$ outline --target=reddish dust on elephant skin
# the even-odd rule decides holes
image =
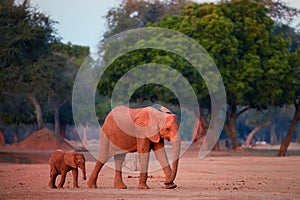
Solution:
[[[148,175],[149,153],[152,149],[154,151],[156,158],[160,164],[166,178],[165,184],[165,188],[170,189],[177,187],[173,182],[176,178],[180,150],[180,135],[178,132],[178,121],[176,115],[172,114],[167,108],[156,109],[151,107],[133,109],[123,106],[117,106],[108,114],[100,131],[100,142],[99,157],[87,185],[91,188],[96,188],[98,175],[104,165],[110,157],[114,156],[115,164],[115,170],[114,187],[123,189],[127,188],[122,179],[122,167],[126,154],[132,152],[138,152],[140,160],[140,175],[137,189],[149,189],[148,185],[146,184]],[[169,164],[164,147],[164,139],[171,140],[173,147],[173,156],[172,169]]]
[[[61,150],[58,150],[52,153],[49,161],[50,167],[50,180],[48,186],[51,188],[57,188],[55,184],[57,175],[61,175],[61,180],[58,186],[58,188],[62,188],[65,182],[67,173],[72,170],[73,180],[73,187],[75,188],[79,188],[78,183],[78,169],[79,167],[82,171],[83,175],[83,179],[86,180],[85,159],[84,155],[76,152],[68,151],[70,152],[65,152]]]

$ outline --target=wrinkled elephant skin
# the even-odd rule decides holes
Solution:
[[[149,188],[146,183],[148,175],[149,153],[152,149],[153,150],[157,159],[161,166],[166,178],[165,184],[167,189],[171,189],[177,186],[173,183],[177,173],[180,148],[180,135],[178,131],[179,127],[178,120],[175,114],[172,114],[171,111],[164,107],[157,109],[149,107],[133,109],[123,106],[117,106],[107,116],[100,132],[100,143],[99,158],[89,179],[88,184],[89,188],[97,188],[96,184],[99,172],[108,159],[113,156],[115,161],[115,170],[114,187],[123,189],[127,188],[122,179],[122,165],[124,161],[126,153],[131,152],[138,152],[140,163],[140,173],[138,187],[140,189],[147,189]],[[164,139],[171,141],[173,148],[173,157],[172,168],[170,167],[164,146]]]

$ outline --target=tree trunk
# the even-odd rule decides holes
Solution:
[[[43,117],[41,108],[39,103],[35,97],[33,96],[29,96],[29,100],[33,103],[35,110],[36,117],[38,129],[39,130],[45,127],[45,125],[43,121]]]
[[[192,142],[198,145],[197,146],[199,149],[204,141],[207,134],[208,128],[208,124],[207,120],[204,116],[202,113],[198,119],[197,118],[194,125],[193,132]],[[219,139],[216,144],[214,146],[212,150],[215,151],[219,151]]]
[[[55,127],[54,132],[56,134],[60,134],[60,126],[59,111],[59,107],[57,106],[55,106],[53,112],[54,110],[54,123]]]
[[[193,142],[197,142],[197,141],[201,140],[201,138],[206,136],[208,129],[208,123],[204,115],[204,114],[201,113],[199,118],[197,119],[196,119],[193,130],[193,136],[192,140]]]
[[[5,141],[4,132],[1,128],[0,131],[0,146],[5,146],[6,142]]]
[[[279,143],[278,142],[277,136],[275,130],[275,125],[272,125],[270,128],[270,141],[271,145],[275,145]]]
[[[219,144],[219,139],[216,144],[214,146],[212,150],[215,151],[220,151]]]
[[[62,123],[64,124],[60,124],[60,135],[63,137],[61,138],[66,138],[66,125],[68,124]]]
[[[248,135],[244,145],[247,147],[253,146],[252,145],[252,140],[254,136],[261,128],[261,126],[256,126]]]
[[[202,133],[203,129],[201,121],[198,117],[195,121],[194,125],[193,130],[192,142],[195,143],[201,138]]]
[[[239,144],[238,143],[237,133],[236,128],[236,121],[239,116],[248,110],[249,110],[249,107],[246,107],[238,112],[237,111],[237,106],[235,105],[231,105],[229,110],[226,113],[226,120],[228,122],[224,124],[224,129],[226,132],[228,136],[231,140],[232,149],[235,150],[236,150]]]
[[[295,112],[293,118],[293,119],[286,135],[284,139],[281,144],[278,156],[285,156],[289,145],[291,141],[292,137],[293,134],[298,121],[299,121],[300,117],[300,103],[299,101],[296,105],[295,103]]]
[[[227,124],[225,122],[224,126],[224,129],[226,132],[231,141],[231,146],[233,150],[236,150],[238,146],[237,136],[236,127],[236,120],[238,116],[236,110],[236,108],[231,108],[230,111],[228,111],[226,112]]]
[[[192,141],[195,145],[197,149],[200,149],[203,144],[204,140],[205,141],[208,129],[209,124],[204,114],[200,109],[200,114],[199,118],[196,119],[194,124],[193,131],[193,136]]]
[[[13,143],[15,146],[18,142],[18,138],[17,133],[14,133],[13,142]]]
[[[227,134],[231,141],[231,145],[233,150],[236,150],[238,146],[237,136],[236,127],[236,120],[237,119],[233,118],[231,119],[229,124],[224,124],[224,128]]]
[[[254,136],[260,129],[269,125],[269,120],[268,120],[262,124],[257,126],[251,131],[247,137],[246,141],[245,142],[245,146],[250,148],[252,139]]]

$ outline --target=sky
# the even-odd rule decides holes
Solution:
[[[108,10],[113,7],[118,5],[122,0],[84,0],[86,1],[78,0],[30,0],[31,4],[35,7],[40,11],[50,16],[51,19],[58,22],[55,26],[57,34],[61,38],[64,43],[70,42],[77,45],[89,46],[92,52],[96,50],[98,44],[102,36],[106,29],[104,17]]]
[[[78,0],[30,0],[31,4],[34,6],[40,11],[50,16],[50,18],[58,22],[55,26],[57,34],[61,38],[64,43],[70,42],[77,45],[89,46],[92,53],[97,49],[97,45],[106,29],[104,17],[108,10],[113,7],[118,5],[122,0]],[[283,0],[291,6],[300,9],[300,0]],[[207,2],[213,0],[197,0],[200,2]],[[300,18],[299,16],[297,21],[300,22]],[[23,0],[16,0],[21,1]]]

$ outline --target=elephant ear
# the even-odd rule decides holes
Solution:
[[[68,152],[64,154],[64,158],[62,159],[64,159],[64,163],[69,166],[73,168],[77,168],[77,166],[75,162],[75,157],[76,153],[74,152]]]
[[[158,121],[156,116],[154,115],[157,113],[154,113],[152,108],[151,107],[147,107],[137,114],[134,120],[136,127],[136,132],[137,130],[136,137],[145,137],[151,140],[152,142],[157,143],[160,141],[159,128],[159,121]]]
[[[167,108],[163,106],[162,106],[158,109],[161,111],[167,114],[172,114],[172,112]]]

